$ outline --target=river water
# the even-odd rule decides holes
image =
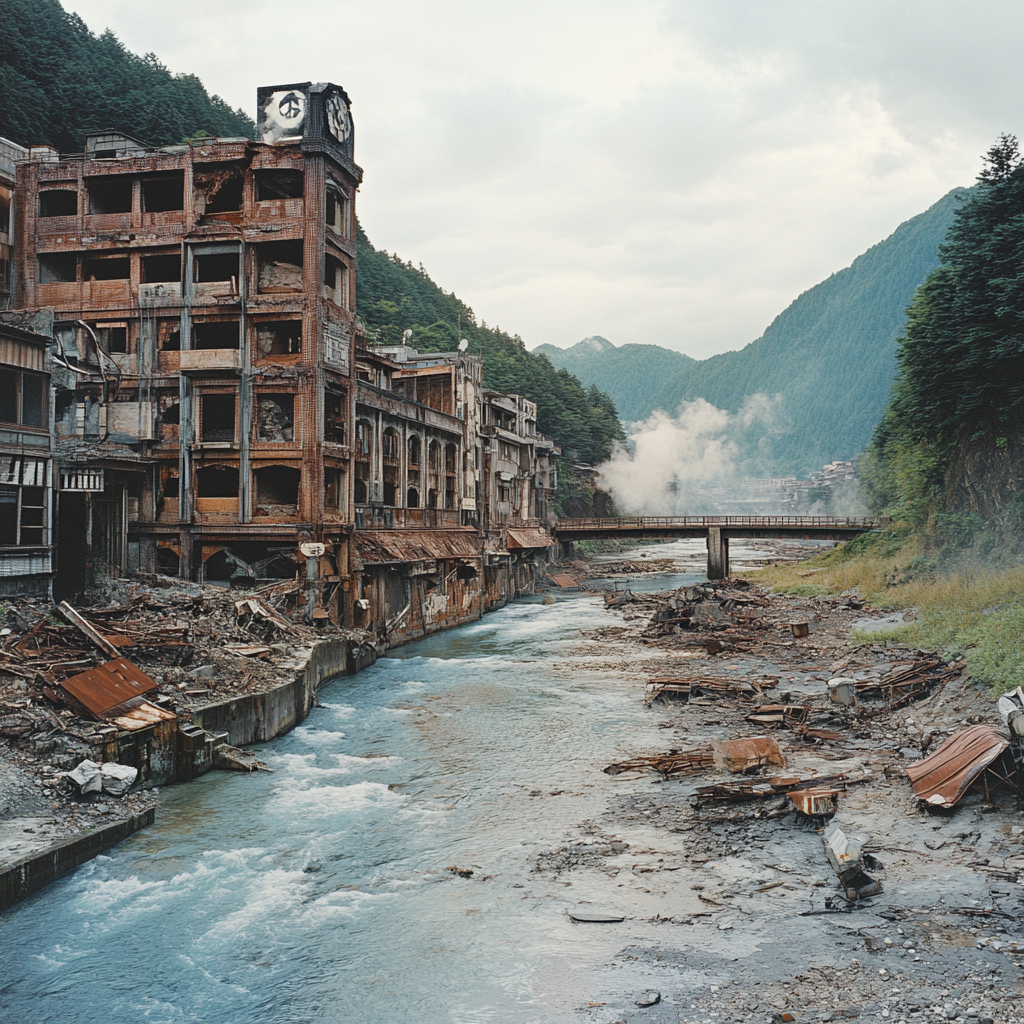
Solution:
[[[401,1022],[570,1021],[606,990],[644,989],[649,980],[643,960],[616,959],[627,940],[642,941],[653,926],[639,921],[623,929],[571,923],[567,912],[581,904],[615,906],[617,880],[573,882],[535,871],[538,854],[562,847],[568,832],[601,820],[611,794],[651,785],[647,780],[610,779],[599,769],[626,751],[660,746],[656,721],[644,707],[625,647],[583,636],[588,629],[617,624],[597,594],[562,594],[554,605],[522,600],[467,626],[406,646],[362,673],[327,684],[306,724],[259,750],[272,772],[249,776],[214,772],[189,785],[163,790],[156,824],[16,907],[4,920],[3,1020],[9,1024],[124,1022]],[[658,590],[703,578],[695,573],[659,578]],[[447,870],[450,866],[474,871],[468,879]]]

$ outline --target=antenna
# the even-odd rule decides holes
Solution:
[[[465,352],[468,348],[469,341],[464,338],[459,341],[458,346],[458,352]]]

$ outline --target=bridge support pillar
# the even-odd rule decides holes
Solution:
[[[723,535],[720,527],[713,526],[708,528],[707,544],[708,548],[708,564],[707,575],[709,580],[721,580],[729,578],[729,538]]]

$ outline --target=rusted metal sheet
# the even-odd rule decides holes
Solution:
[[[815,817],[829,817],[835,814],[837,810],[837,795],[845,788],[820,786],[792,791],[788,795],[796,810],[808,816]]]
[[[61,682],[59,686],[74,707],[88,717],[98,720],[115,716],[122,706],[133,699],[157,692],[158,684],[136,666],[125,659],[118,658],[88,671],[73,676]]]
[[[919,799],[935,806],[952,807],[957,803],[974,782],[988,770],[993,769],[998,779],[1005,782],[1009,780],[1007,771],[999,772],[997,764],[1009,745],[1009,740],[996,727],[989,725],[975,725],[950,737],[931,755],[909,766],[905,770]]]
[[[610,765],[604,769],[605,774],[614,775],[630,771],[652,770],[658,772],[664,778],[712,769],[715,764],[712,750],[692,750],[639,757]]]
[[[364,565],[412,562],[431,559],[448,558],[478,559],[482,556],[479,536],[474,530],[418,531],[389,531],[357,532],[354,536],[357,555]]]
[[[567,588],[578,588],[579,584],[576,579],[569,575],[564,573],[548,574],[547,579],[551,582],[560,587]]]
[[[546,548],[554,544],[554,540],[547,531],[539,528],[508,528],[507,533],[507,545],[510,550],[517,548],[525,549]]]
[[[176,721],[177,716],[168,710],[158,706],[138,696],[120,706],[124,711],[111,719],[120,730],[134,731],[164,722]],[[113,712],[108,712],[106,717],[110,717]]]
[[[730,740],[717,740],[713,742],[716,762],[721,766],[735,773],[769,765],[785,767],[786,761],[776,740],[767,736],[759,736]]]

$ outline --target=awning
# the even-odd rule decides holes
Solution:
[[[554,544],[554,540],[545,530],[538,528],[523,528],[515,529],[509,528],[507,532],[509,549],[520,548],[524,549],[537,548],[546,548]]]
[[[402,563],[449,558],[478,559],[482,555],[480,538],[475,531],[381,530],[356,531],[354,536],[357,556],[365,565]]]

